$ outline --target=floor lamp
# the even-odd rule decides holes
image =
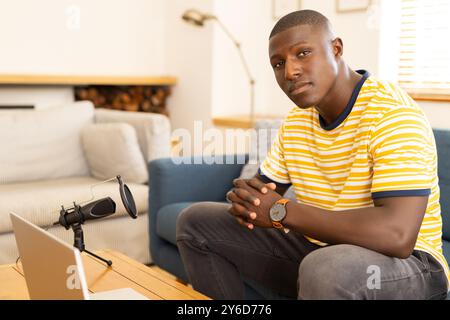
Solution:
[[[187,22],[196,26],[203,27],[205,22],[206,21],[211,20],[216,21],[221,28],[224,32],[230,39],[233,43],[237,49],[243,66],[247,75],[250,87],[250,117],[251,125],[254,126],[255,117],[254,94],[255,81],[250,72],[249,68],[242,51],[241,45],[233,36],[229,31],[217,17],[211,14],[203,13],[199,11],[194,9],[186,10],[182,17],[182,19]]]

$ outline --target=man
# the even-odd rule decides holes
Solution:
[[[188,208],[179,218],[177,229],[177,243],[190,280],[196,289],[216,299],[240,299],[244,297],[243,278],[287,297],[303,299],[441,299],[446,297],[448,286],[448,267],[441,249],[442,222],[440,214],[436,151],[432,130],[423,112],[407,94],[396,86],[373,78],[365,71],[353,72],[343,60],[343,41],[334,36],[328,19],[316,11],[304,10],[285,15],[275,26],[269,39],[269,57],[279,86],[296,105],[286,118],[268,155],[255,179],[234,181],[235,188],[226,195],[232,206],[216,203],[201,203]],[[291,184],[295,190],[297,202],[281,197]]]

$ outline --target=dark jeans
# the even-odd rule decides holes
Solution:
[[[243,227],[227,212],[228,204],[206,202],[196,204],[186,209],[179,217],[177,223],[177,243],[190,281],[195,289],[214,299],[244,299],[244,287],[243,278],[249,279],[284,296],[301,299],[445,299],[447,292],[447,283],[445,274],[440,264],[430,254],[417,250],[407,259],[393,258],[365,248],[347,244],[322,247],[311,243],[300,234],[291,231],[287,234],[276,229],[257,228],[250,230]]]

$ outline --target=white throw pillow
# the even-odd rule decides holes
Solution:
[[[68,105],[38,110],[0,110],[0,184],[63,178],[77,176],[86,176],[90,173],[84,155],[80,137],[83,127],[92,123],[94,119],[94,108],[91,102],[78,102]]]
[[[92,176],[99,179],[104,180],[121,175],[125,182],[136,183],[144,183],[148,181],[148,172],[144,158],[139,146],[135,130],[131,125],[124,123],[102,123],[100,124],[93,124],[85,127],[82,133],[82,143]]]

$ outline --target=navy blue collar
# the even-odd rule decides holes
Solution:
[[[338,127],[348,116],[351,112],[354,105],[356,101],[360,91],[363,85],[367,79],[370,75],[368,71],[364,70],[357,70],[356,72],[362,75],[362,77],[358,83],[357,84],[353,91],[350,99],[347,105],[344,110],[334,122],[328,125],[326,125],[324,119],[319,115],[320,126],[325,130],[329,131],[334,129]]]

